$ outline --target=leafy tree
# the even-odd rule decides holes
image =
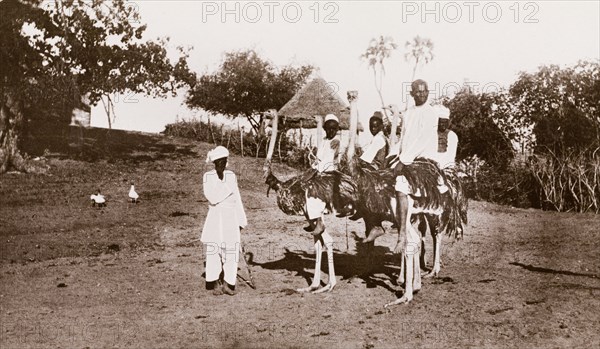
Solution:
[[[313,70],[312,66],[303,66],[299,67],[285,66],[281,68],[275,67],[268,61],[263,59],[253,50],[227,52],[218,72],[202,75],[188,94],[186,101],[189,107],[200,108],[215,114],[221,114],[232,117],[243,116],[247,118],[257,133],[263,120],[261,113],[269,109],[280,109],[303,85]]]
[[[457,153],[457,161],[465,159],[471,156],[476,155],[487,163],[494,167],[505,167],[514,156],[514,151],[510,140],[502,131],[493,118],[494,113],[493,106],[497,101],[495,95],[483,94],[475,94],[468,89],[464,89],[459,92],[451,99],[445,99],[443,103],[451,110],[451,127],[456,133],[459,139],[459,147]]]
[[[558,65],[543,66],[535,73],[521,73],[518,80],[511,86],[509,92],[514,116],[523,122],[533,124],[533,130],[536,145],[535,149],[536,153],[565,153],[571,151],[579,151],[600,146],[600,63],[583,61],[571,67],[561,69]]]
[[[521,154],[528,154],[531,150],[533,139],[532,129],[534,124],[529,120],[520,116],[512,101],[512,96],[505,90],[503,89],[495,93],[486,94],[486,99],[490,106],[491,117],[507,139],[517,148]]]
[[[138,25],[139,17],[134,7],[128,6],[125,0],[102,1],[67,0],[51,2],[36,0],[5,0],[0,3],[0,12],[3,16],[0,25],[0,105],[0,173],[11,167],[22,169],[22,158],[19,151],[20,138],[26,127],[33,127],[42,119],[59,124],[68,124],[71,110],[81,102],[81,97],[87,94],[93,106],[101,100],[106,104],[109,120],[112,107],[111,95],[128,92],[141,93],[161,98],[170,93],[175,94],[177,89],[195,82],[194,74],[189,71],[187,64],[187,53],[181,48],[179,60],[174,64],[167,58],[166,45],[167,39],[145,42],[141,40],[146,26]]]

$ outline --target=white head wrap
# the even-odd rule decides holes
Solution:
[[[449,119],[450,114],[450,110],[446,107],[442,105],[438,105],[434,107],[436,110],[436,114],[437,114],[439,119]]]
[[[327,114],[325,117],[324,122],[326,122],[330,120],[334,120],[335,121],[339,124],[339,120],[338,120],[337,116],[336,116],[333,114]]]
[[[229,151],[224,147],[222,146],[218,146],[212,150],[208,152],[206,160],[206,163],[210,163],[215,161],[216,160],[230,156],[229,155]]]

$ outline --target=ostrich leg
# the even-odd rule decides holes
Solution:
[[[408,220],[406,227],[407,228],[406,243],[404,244],[403,259],[405,263],[405,270],[406,276],[404,293],[402,297],[385,305],[386,308],[393,305],[409,303],[413,297],[413,292],[419,290],[421,287],[420,262],[419,249],[420,242],[419,233],[414,228],[410,222],[410,220]],[[414,202],[409,196],[409,215]]]
[[[322,250],[322,241],[321,236],[314,236],[315,258],[315,268],[311,285],[308,287],[296,289],[297,292],[310,292],[314,291],[318,289],[320,285],[321,264]]]
[[[427,263],[425,257],[426,248],[425,243],[426,236],[427,232],[427,228],[428,222],[424,214],[419,214],[418,217],[419,224],[418,225],[418,231],[420,234],[421,241],[420,258],[420,262],[422,267],[425,268],[427,267]]]
[[[365,241],[372,235],[374,230],[378,229],[382,229],[380,225],[376,225],[372,218],[367,216],[363,218],[365,225],[365,232],[366,238],[362,240],[364,248],[363,252],[364,252],[367,261],[365,265],[366,269],[362,271],[362,275],[367,277],[371,275],[373,268],[374,260],[373,262],[374,245],[374,241]]]
[[[443,236],[439,232],[437,228],[432,224],[431,229],[434,247],[434,263],[433,267],[431,271],[424,275],[424,279],[425,278],[437,277],[440,271],[441,267],[441,248],[442,240]]]
[[[312,292],[313,293],[318,294],[316,293],[328,292],[332,291],[337,283],[336,280],[334,267],[333,240],[330,234],[325,230],[321,235],[322,240],[327,249],[328,267],[329,276],[329,280],[328,284],[321,288]]]

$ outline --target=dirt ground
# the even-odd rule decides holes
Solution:
[[[235,296],[215,296],[204,290],[202,246],[198,240],[207,208],[201,187],[202,173],[210,168],[203,162],[209,145],[155,136],[152,140],[156,145],[94,162],[81,162],[50,155],[41,161],[51,167],[46,174],[10,173],[0,176],[0,348],[173,348],[184,347],[316,348],[492,347],[600,347],[600,299],[599,216],[524,210],[471,201],[468,226],[463,240],[444,242],[441,276],[426,281],[411,303],[386,310],[382,306],[402,294],[402,289],[394,284],[399,262],[391,252],[396,237],[390,232],[378,240],[370,256],[357,240],[365,235],[362,223],[333,218],[327,220],[335,241],[335,267],[338,283],[333,292],[319,295],[294,293],[293,289],[309,285],[314,263],[312,236],[302,230],[303,218],[284,215],[277,207],[274,194],[266,198],[260,159],[231,157],[230,168],[237,172],[249,223],[241,239],[250,258],[249,266],[257,288],[253,289],[239,279]],[[98,187],[108,198],[107,208],[91,208],[89,197]],[[130,181],[134,181],[142,200],[138,205],[126,202]],[[276,165],[274,172],[284,178],[295,173],[291,169]],[[249,277],[244,263],[240,264],[240,276]],[[328,270],[323,264],[325,282]]]

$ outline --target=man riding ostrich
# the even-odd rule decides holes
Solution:
[[[420,264],[425,267],[425,248],[424,237],[429,226],[434,246],[434,266],[424,277],[433,277],[439,275],[442,237],[439,233],[445,230],[446,234],[458,238],[462,237],[463,225],[467,223],[467,215],[468,203],[461,183],[454,168],[454,164],[458,142],[458,138],[454,132],[448,129],[449,123],[450,111],[442,106],[434,106],[433,111],[438,118],[437,135],[429,150],[423,156],[428,159],[434,160],[443,173],[443,177],[439,177],[438,187],[443,194],[444,212],[442,216],[423,214],[412,216],[411,222],[419,221],[419,231],[421,235]],[[379,224],[373,227],[374,231],[369,235],[369,226],[367,222],[367,236],[362,242],[367,243],[373,242],[378,237],[384,234],[383,228]],[[386,162],[386,166],[395,165],[398,160],[398,154],[401,148],[401,143],[397,143],[392,147],[389,157]],[[383,109],[389,109],[392,113],[395,125],[400,115],[397,105],[389,105]]]
[[[420,265],[417,253],[420,237],[408,220],[401,221],[398,213],[397,196],[395,190],[397,181],[395,171],[386,168],[378,170],[366,163],[365,159],[353,158],[356,134],[357,114],[356,107],[357,91],[349,91],[348,96],[351,111],[350,130],[350,143],[348,149],[349,168],[350,174],[357,186],[359,199],[355,205],[357,212],[353,219],[361,218],[365,221],[366,233],[365,242],[370,242],[385,232],[380,224],[384,221],[392,221],[399,227],[404,225],[404,229],[399,229],[398,242],[394,252],[402,254],[401,272],[399,278],[399,283],[404,282],[404,274],[406,274],[405,291],[402,297],[385,306],[410,302],[413,297],[413,291],[419,290],[421,286]],[[404,173],[404,180],[410,183],[410,187],[422,194],[418,197],[412,195],[407,197],[408,206],[406,212],[407,218],[414,214],[425,213],[439,216],[453,203],[445,201],[438,189],[438,179],[441,175],[440,170],[432,160],[418,158],[405,166]]]

